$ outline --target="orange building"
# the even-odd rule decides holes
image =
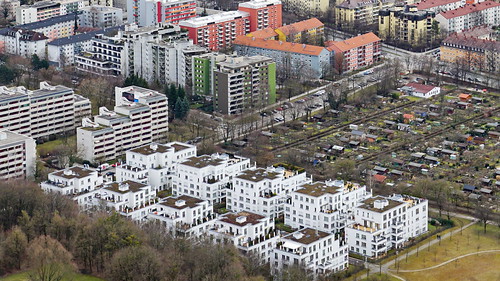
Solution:
[[[250,25],[250,32],[270,27],[271,28],[275,29],[282,26],[282,5],[281,1],[277,0],[255,0],[247,2],[240,3],[237,10],[249,13]]]
[[[349,71],[368,66],[380,60],[381,54],[381,39],[372,32],[371,32],[342,41],[331,41],[325,42],[329,50],[334,52],[334,68],[341,73],[344,72]]]

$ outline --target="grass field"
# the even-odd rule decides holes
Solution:
[[[27,272],[23,272],[21,273],[13,274],[6,277],[0,278],[0,281],[27,281],[28,279],[28,274]],[[75,274],[69,278],[71,279],[69,280],[76,281],[103,281],[105,280],[99,278],[87,275],[79,274]]]
[[[53,153],[54,149],[58,146],[64,144],[63,140],[61,139],[56,139],[58,140],[50,141],[46,142],[37,146],[36,148],[39,155],[42,156]],[[69,136],[67,142],[68,145],[75,145],[76,143],[76,136]]]

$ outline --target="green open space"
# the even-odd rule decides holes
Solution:
[[[36,150],[37,148],[38,155],[43,156],[50,154],[52,155],[56,148],[60,145],[66,144],[70,145],[74,145],[76,142],[76,135],[72,136],[70,136],[65,140],[62,138],[57,139],[52,141],[48,141],[41,144],[37,145]]]
[[[28,272],[22,272],[20,273],[12,274],[5,277],[0,278],[0,281],[28,281],[29,279]],[[104,281],[104,279],[99,278],[87,275],[79,274],[75,274],[69,277],[70,280],[75,281]]]

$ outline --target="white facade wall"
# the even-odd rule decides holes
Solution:
[[[0,52],[8,54],[16,55],[25,57],[30,58],[36,54],[39,58],[44,59],[45,57],[45,46],[49,39],[41,34],[37,34],[37,35],[30,31],[24,30],[17,30],[12,34],[6,35],[0,35],[0,46],[4,45],[3,48],[0,48]]]
[[[76,196],[82,193],[86,193],[95,190],[96,186],[103,184],[103,177],[98,175],[97,171],[79,167],[72,167],[70,168],[50,173],[47,181],[41,183],[41,188],[46,192],[54,192],[70,196]]]
[[[103,28],[107,28],[122,25],[123,23],[123,12],[121,9],[117,8],[102,6],[89,6],[81,9],[81,13],[79,16],[80,26],[84,27]]]
[[[500,20],[500,6],[496,6],[497,3],[492,2],[496,4],[491,7],[484,9],[480,11],[471,12],[467,14],[459,16],[448,18],[444,17],[441,13],[436,15],[435,20],[439,22],[441,29],[449,33],[458,32],[462,32],[463,30],[470,29],[478,25],[484,24],[489,25],[493,25],[497,24]],[[472,4],[468,4],[464,7],[467,7]],[[462,9],[461,7],[456,10]],[[449,14],[451,11],[446,12]]]
[[[4,180],[13,179],[24,179],[32,177],[35,173],[36,157],[36,147],[35,140],[29,137],[7,130],[2,130],[0,133],[0,179]]]

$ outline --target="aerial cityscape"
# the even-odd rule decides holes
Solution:
[[[0,280],[11,281],[401,281],[500,281],[500,0],[113,0],[0,0]]]

